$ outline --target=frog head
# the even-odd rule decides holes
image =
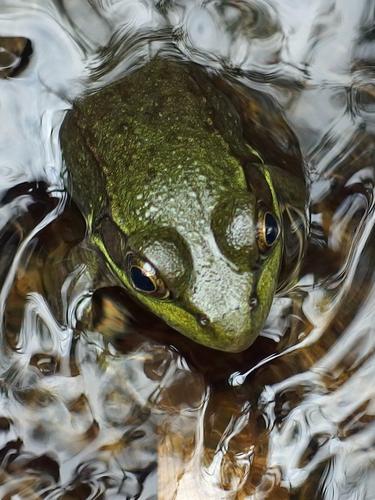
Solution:
[[[95,241],[107,262],[133,296],[172,327],[197,342],[209,347],[230,352],[243,351],[256,339],[268,313],[276,289],[281,257],[281,238],[280,211],[270,177],[265,168],[258,166],[251,167],[262,171],[269,196],[263,197],[254,193],[237,165],[220,174],[218,166],[214,169],[195,163],[190,170],[188,165],[175,166],[169,182],[164,174],[147,180],[142,176],[141,184],[134,182],[131,201],[127,195],[119,202],[112,200],[112,215],[102,219]]]

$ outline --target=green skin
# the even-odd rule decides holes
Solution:
[[[283,212],[285,203],[277,197],[277,171],[264,165],[258,153],[247,144],[241,134],[241,120],[232,103],[203,71],[192,65],[155,59],[121,81],[77,102],[65,118],[60,135],[64,159],[72,179],[72,195],[87,216],[91,239],[100,251],[111,269],[133,296],[172,327],[196,342],[212,348],[230,352],[239,352],[249,347],[257,337],[267,317],[278,283],[283,252]],[[167,298],[138,291],[132,284],[129,274],[128,252],[152,264],[160,281],[171,294]],[[271,212],[280,223],[280,235],[270,249],[263,247],[260,235],[262,216],[264,212]]]

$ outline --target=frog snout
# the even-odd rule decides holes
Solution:
[[[253,325],[252,308],[249,301],[238,300],[233,301],[233,295],[231,302],[228,298],[222,297],[214,302],[213,307],[209,307],[205,310],[194,307],[195,310],[193,314],[198,328],[202,333],[201,342],[212,348],[223,350],[230,352],[238,352],[247,348],[254,338]]]
[[[200,314],[196,316],[197,325],[202,334],[199,341],[209,347],[229,352],[239,352],[244,350],[251,344],[254,339],[254,334],[252,326],[251,312],[249,308],[244,317],[244,310],[229,311],[220,318],[218,317],[211,319],[206,315]]]
[[[251,307],[249,306],[247,310],[239,305],[233,306],[231,310],[226,309],[225,312],[220,313],[218,310],[217,314],[213,317],[209,317],[208,315],[201,313],[196,313],[195,316],[197,322],[200,327],[209,329],[218,328],[224,328],[224,324],[226,329],[237,330],[244,325],[248,325],[251,315]]]
[[[209,327],[214,324],[218,322],[217,319],[211,320],[207,315],[198,313],[200,314],[196,314],[196,318],[198,325],[204,328],[205,327]],[[240,306],[239,304],[233,308],[233,311],[226,312],[220,319],[225,321],[225,316],[230,315],[236,311],[240,311]],[[252,308],[250,300],[250,304],[248,313],[250,316]]]

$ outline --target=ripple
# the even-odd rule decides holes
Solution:
[[[372,2],[262,0],[192,1],[104,0],[81,2],[3,0],[0,9],[1,37],[26,37],[33,47],[26,57],[7,49],[0,52],[0,71],[8,77],[0,80],[0,266],[2,329],[0,356],[0,498],[48,498],[152,498],[157,491],[163,498],[191,496],[196,489],[208,498],[289,498],[291,494],[301,498],[370,499],[374,490],[374,272],[374,54]],[[236,85],[253,105],[247,133],[250,141],[259,140],[252,131],[260,126],[262,139],[257,145],[270,165],[283,155],[290,165],[302,155],[309,179],[311,220],[308,256],[301,266],[299,279],[275,300],[265,330],[252,349],[239,355],[223,355],[195,346],[148,315],[114,286],[118,284],[85,240],[85,221],[64,194],[59,129],[66,111],[80,94],[97,91],[133,71],[157,54],[182,61],[192,61]],[[101,299],[95,289],[105,290]]]

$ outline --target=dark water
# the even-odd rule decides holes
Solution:
[[[0,37],[25,36],[32,44],[0,50],[0,96],[0,270],[1,288],[0,499],[172,498],[259,499],[375,499],[375,275],[374,191],[375,157],[375,58],[374,5],[371,0],[165,1],[128,0],[54,1],[0,0]],[[84,238],[84,223],[64,191],[58,133],[64,114],[75,97],[87,89],[94,90],[118,78],[160,49],[235,76],[242,84],[264,93],[281,109],[300,144],[310,183],[311,239],[299,281],[285,293],[277,297],[262,335],[248,352],[228,356],[197,347],[133,305],[103,266],[100,282],[93,282],[88,263],[96,257]],[[273,116],[274,110],[266,107],[263,116]]]

